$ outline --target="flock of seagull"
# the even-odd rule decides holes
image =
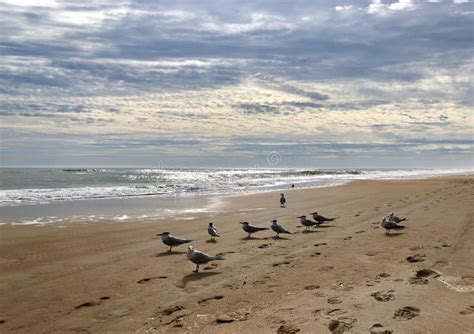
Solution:
[[[275,238],[280,238],[279,234],[293,234],[275,219],[271,221],[270,228],[253,225],[248,222],[240,222],[243,230],[248,234],[248,238],[251,238],[252,234],[271,229],[276,233]],[[212,256],[197,250],[195,250],[193,246],[188,246],[187,257],[190,261],[196,265],[195,273],[198,273],[200,265],[206,264],[212,261],[221,260],[225,260],[221,255]],[[305,227],[305,231],[309,231],[313,227],[319,227],[319,225],[324,223],[334,221],[337,217],[328,218],[318,214],[318,212],[311,213],[313,220],[309,219],[304,215],[298,217],[302,226]],[[173,247],[179,246],[188,243],[193,242],[194,240],[178,238],[169,232],[162,232],[156,236],[161,236],[162,242],[169,247],[168,252],[171,252]],[[383,218],[381,225],[386,231],[387,236],[391,230],[396,230],[403,229],[405,226],[398,224],[407,219],[396,217],[392,211],[389,215]],[[215,241],[216,238],[220,237],[214,223],[210,222],[208,226],[208,233],[211,237],[210,241]]]

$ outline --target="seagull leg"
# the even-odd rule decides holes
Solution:
[[[173,251],[172,250],[172,247],[171,245],[168,251],[169,252]]]
[[[251,233],[248,233],[248,238],[251,238]]]
[[[196,268],[195,271],[192,272],[198,273],[199,269],[199,264],[196,264]]]

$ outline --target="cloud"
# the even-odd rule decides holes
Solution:
[[[256,139],[279,142],[275,132],[294,143],[309,141],[313,142],[330,141],[333,145],[330,155],[349,155],[351,150],[363,150],[358,145],[368,142],[381,143],[377,152],[394,148],[421,138],[434,141],[438,138],[467,139],[472,135],[469,123],[473,102],[471,95],[474,45],[472,35],[472,2],[455,5],[451,2],[428,3],[423,1],[343,1],[339,3],[303,1],[297,3],[241,1],[217,5],[213,2],[99,1],[74,2],[45,0],[40,2],[3,1],[0,5],[0,134],[13,134],[8,158],[13,160],[15,148],[35,147],[39,142],[23,133],[42,132],[44,149],[54,140],[69,139],[77,153],[100,155],[100,145],[89,144],[105,140],[124,144],[114,146],[114,153],[124,149],[124,160],[142,145],[144,151],[166,153],[168,157],[206,155],[217,161],[220,155],[246,158],[258,152],[263,155],[269,146],[255,145],[255,151],[242,151],[232,138],[246,144]],[[438,154],[451,154],[457,149],[464,153],[466,148],[454,145]],[[428,143],[415,147],[436,153]],[[127,140],[137,144],[128,149]],[[159,143],[172,138],[176,143]]]

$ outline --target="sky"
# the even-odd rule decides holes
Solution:
[[[134,167],[207,167],[416,168],[473,168],[473,105],[474,3],[468,0],[430,1],[408,0],[205,1],[111,0],[102,1],[24,0],[0,0],[0,161],[2,167]]]

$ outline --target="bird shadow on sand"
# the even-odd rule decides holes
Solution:
[[[241,240],[265,240],[269,238],[264,238],[252,237],[246,236],[248,237],[241,238]]]
[[[331,225],[320,225],[316,228],[332,228],[335,226]]]
[[[300,233],[304,234],[319,233],[321,233],[321,231],[311,230],[305,230]]]
[[[280,236],[279,237],[273,236],[275,237],[269,237],[265,239],[269,239],[277,241],[279,240],[283,241],[290,240],[292,239]]]
[[[207,240],[206,239],[206,243],[213,243],[213,244],[217,243],[217,240],[211,239]]]
[[[177,285],[181,288],[185,288],[189,282],[197,281],[203,279],[207,277],[211,277],[212,276],[222,274],[219,272],[200,272],[196,273],[194,272],[192,273],[187,275],[182,278],[181,284]]]
[[[386,237],[395,237],[406,234],[402,232],[398,232],[396,233],[391,233],[386,235]]]
[[[176,255],[180,255],[187,254],[187,252],[181,251],[174,251],[170,252],[168,251],[164,251],[166,252],[162,252],[155,255],[155,257],[160,257]]]

